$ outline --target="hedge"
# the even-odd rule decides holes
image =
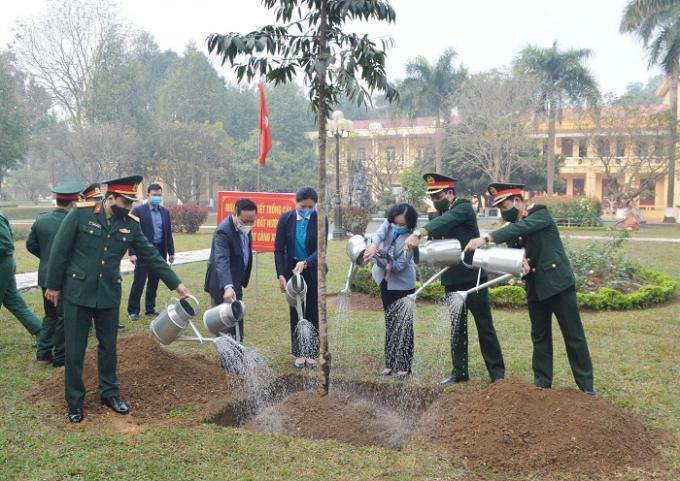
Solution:
[[[625,293],[609,288],[600,288],[597,293],[577,292],[577,300],[580,308],[598,311],[610,311],[640,309],[660,304],[669,301],[673,298],[678,287],[678,283],[670,277],[662,273],[647,271],[638,272],[639,277],[649,282],[641,287],[637,292]],[[525,289],[518,285],[503,285],[489,289],[490,304],[494,307],[505,308],[518,308],[525,307],[527,303]],[[373,280],[369,268],[363,268],[358,271],[353,283],[354,290],[373,296],[379,296],[380,290]],[[444,299],[444,288],[438,281],[429,286],[419,294],[419,299],[434,301]],[[422,284],[417,281],[417,288]]]

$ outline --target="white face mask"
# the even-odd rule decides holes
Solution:
[[[248,226],[250,225],[244,226],[239,225],[239,226],[236,227],[245,235],[249,234],[252,229],[253,226]]]

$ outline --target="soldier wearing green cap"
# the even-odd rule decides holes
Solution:
[[[66,355],[65,366],[65,395],[69,408],[69,421],[82,422],[85,390],[82,379],[83,364],[90,325],[93,320],[98,341],[98,365],[101,402],[120,414],[128,414],[129,406],[119,398],[119,384],[116,374],[116,347],[118,314],[121,295],[120,261],[129,248],[134,248],[135,252],[168,287],[177,291],[181,298],[187,297],[189,292],[175,273],[149,242],[139,226],[138,219],[130,213],[133,201],[137,200],[137,190],[142,177],[135,176],[106,182],[106,202],[79,202],[64,219],[53,242],[49,261],[45,297],[56,305],[61,301],[64,305]]]
[[[95,182],[86,187],[82,192],[81,195],[82,198],[87,201],[98,201],[103,199],[103,194],[101,191],[101,187],[100,183]]]
[[[26,247],[29,252],[40,259],[38,271],[38,284],[42,289],[44,295],[50,249],[54,238],[61,224],[68,212],[79,198],[82,187],[80,183],[72,181],[55,186],[52,190],[54,194],[57,207],[51,212],[41,214],[36,218],[26,242]],[[54,367],[63,366],[65,357],[63,315],[63,309],[61,304],[56,306],[43,297],[44,316],[43,321],[43,329],[37,343],[37,359],[41,361],[52,362]]]
[[[476,215],[469,200],[455,196],[455,179],[439,174],[424,174],[428,193],[438,214],[423,227],[416,230],[406,241],[406,250],[416,248],[423,235],[433,239],[457,239],[463,246],[472,238],[479,236],[479,232]],[[504,378],[505,368],[501,349],[493,323],[487,289],[467,296],[466,309],[473,314],[478,333],[481,351],[491,382]],[[442,381],[441,385],[469,381],[468,357],[467,312],[459,319],[452,319],[451,342],[451,351],[453,366],[451,375]],[[478,272],[461,265],[455,265],[443,274],[441,280],[447,294],[452,292],[468,290],[476,285]],[[481,280],[486,282],[486,274],[482,272]]]
[[[482,247],[490,242],[507,243],[514,247],[524,247],[526,254],[524,277],[530,319],[533,348],[532,365],[535,385],[542,388],[552,387],[553,369],[552,316],[556,317],[564,339],[568,358],[576,384],[585,394],[594,395],[593,369],[585,334],[577,303],[574,276],[562,243],[557,226],[545,205],[531,205],[526,207],[523,196],[523,184],[511,183],[494,183],[489,185],[488,191],[493,197],[493,205],[500,208],[502,217],[509,224],[484,236],[470,240],[465,250],[472,250]]]
[[[19,293],[17,289],[15,276],[16,272],[16,266],[14,256],[14,237],[8,220],[2,212],[0,212],[0,307],[4,306],[16,317],[30,334],[39,337],[42,326],[42,322],[28,307]]]

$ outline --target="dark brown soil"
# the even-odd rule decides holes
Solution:
[[[118,376],[120,383],[120,395],[131,407],[131,416],[138,418],[161,418],[176,410],[182,410],[192,406],[200,406],[201,412],[208,414],[209,409],[220,410],[229,394],[238,384],[235,379],[228,376],[219,366],[217,360],[199,356],[191,357],[180,356],[161,346],[146,334],[140,333],[127,337],[121,337],[118,342]],[[86,395],[84,407],[86,414],[109,412],[108,408],[101,405],[98,390],[97,357],[96,340],[86,354],[83,379],[86,387]],[[47,402],[61,409],[65,409],[64,392],[64,376],[62,372],[43,382],[33,391],[27,395],[28,400],[34,402]]]
[[[380,446],[391,449],[401,449],[408,440],[414,428],[414,420],[386,407],[377,405],[355,395],[334,393],[321,397],[314,391],[301,391],[290,395],[283,402],[265,409],[244,425],[245,429],[313,439],[331,439],[359,446]]]
[[[366,294],[359,292],[353,292],[350,297],[350,306],[352,310],[357,311],[382,312],[383,310],[381,301],[379,297],[372,297]],[[328,307],[335,309],[338,302],[338,294],[334,294],[327,297]]]
[[[416,436],[421,443],[440,445],[455,460],[466,466],[487,466],[492,469],[519,472],[548,470],[562,472],[595,473],[616,473],[625,468],[653,469],[659,462],[656,448],[665,438],[662,433],[649,430],[634,416],[623,411],[604,398],[592,398],[574,389],[543,390],[517,379],[507,379],[494,384],[465,400],[455,392],[443,394],[422,418]]]

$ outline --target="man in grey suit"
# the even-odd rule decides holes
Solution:
[[[214,232],[204,285],[204,291],[210,294],[213,307],[224,302],[232,302],[243,297],[243,288],[247,287],[249,281],[252,265],[252,239],[251,230],[256,223],[257,205],[250,199],[240,199],[235,204],[234,213],[223,220]],[[244,332],[243,319],[234,327],[226,332],[239,342],[243,342]]]

